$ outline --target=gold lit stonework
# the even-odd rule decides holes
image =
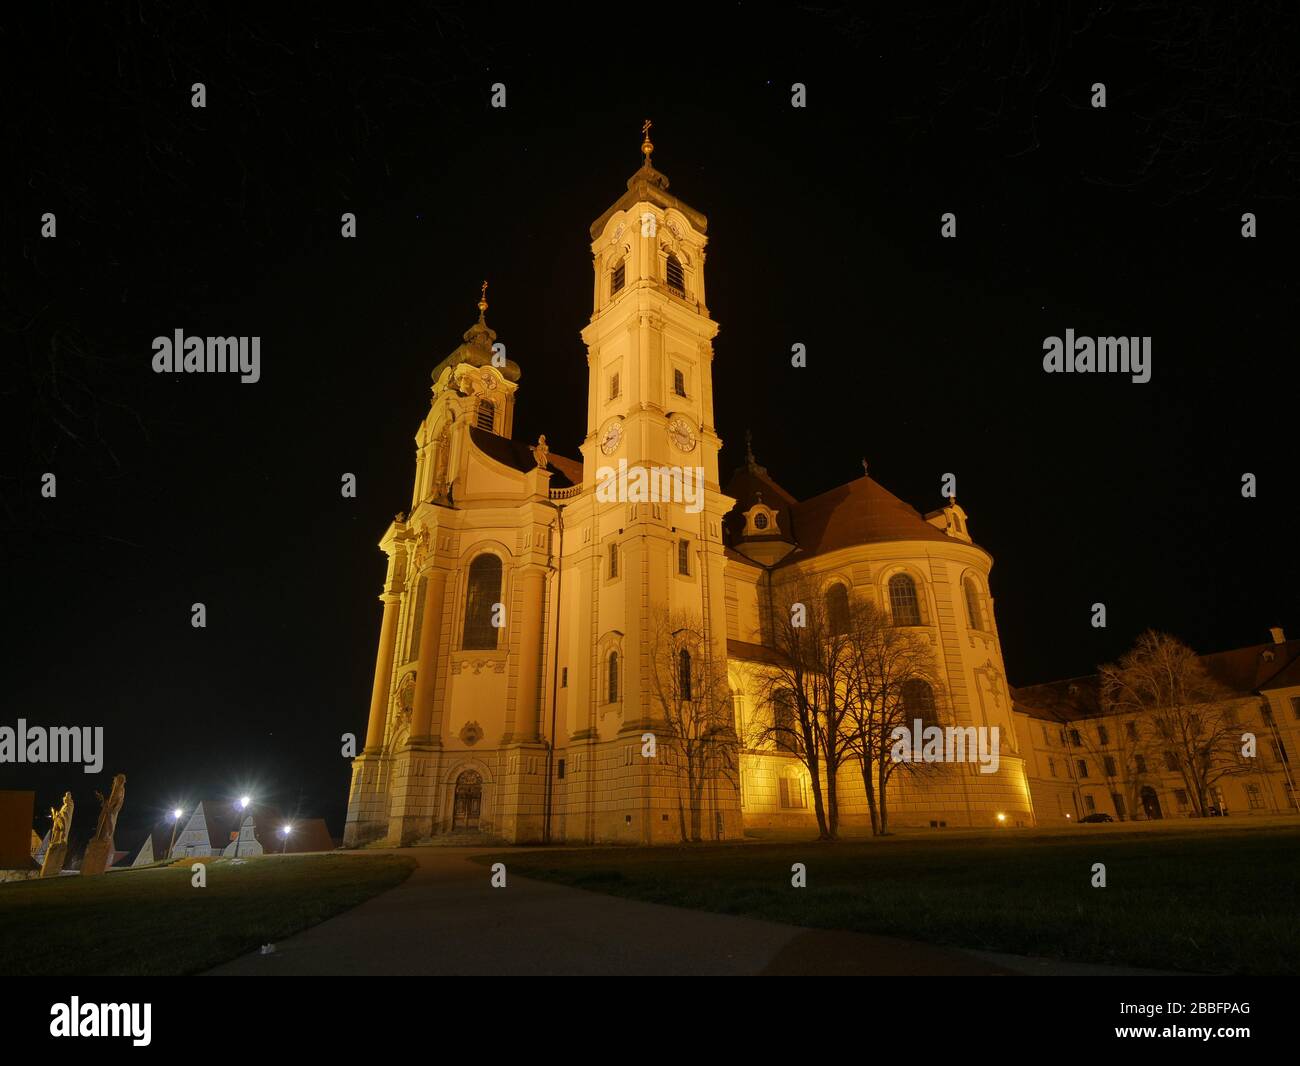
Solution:
[[[479,320],[433,369],[431,405],[415,436],[416,470],[408,519],[391,524],[379,544],[388,560],[364,751],[354,760],[345,841],[350,847],[381,839],[399,845],[468,831],[511,842],[681,843],[683,828],[675,777],[684,762],[648,767],[629,740],[660,727],[664,712],[652,677],[658,625],[686,603],[699,630],[699,662],[719,664],[718,697],[735,715],[733,772],[714,778],[696,800],[703,839],[740,840],[748,828],[810,828],[815,818],[808,775],[797,757],[753,735],[771,709],[765,703],[761,625],[773,567],[825,588],[834,582],[887,605],[894,575],[912,578],[920,622],[951,680],[948,712],[957,724],[998,728],[1005,739],[996,772],[950,770],[890,800],[893,826],[992,825],[1002,812],[1012,827],[1036,822],[986,581],[993,559],[969,538],[965,512],[956,505],[922,516],[865,474],[824,497],[799,503],[772,480],[746,440],[742,468],[725,476],[714,406],[713,340],[719,331],[706,302],[707,217],[668,191],[668,178],[651,166],[651,120],[642,123],[644,163],[588,229],[595,280],[590,318],[581,329],[589,374],[568,384],[587,400],[585,426],[546,428],[534,446],[512,437],[522,367],[496,355],[496,334],[485,323],[487,281],[480,287]],[[695,501],[614,499],[603,489],[618,467],[690,470],[700,495]],[[844,771],[842,825],[870,824],[865,796]],[[963,622],[968,585],[979,595],[980,629]],[[539,377],[558,372],[543,359],[530,365]],[[493,606],[503,608],[500,627],[485,620]],[[668,285],[669,254],[678,290]],[[559,442],[578,440],[577,455]],[[719,375],[718,390],[736,386]]]

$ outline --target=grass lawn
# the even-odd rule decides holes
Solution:
[[[481,862],[505,861],[511,873],[641,900],[815,927],[895,935],[937,944],[1071,960],[1207,973],[1296,974],[1300,969],[1300,825],[1292,824],[1216,830],[1202,825],[1156,831],[1128,825],[1071,827],[1067,830],[915,835],[824,843],[753,843],[672,848],[612,848],[508,853],[481,858]],[[807,888],[791,888],[791,865],[799,861],[807,866]],[[1108,887],[1092,888],[1091,867],[1104,862]]]
[[[415,862],[402,856],[326,854],[253,857],[237,865],[224,861],[208,863],[206,888],[192,888],[190,864],[116,871],[92,879],[75,876],[0,885],[0,973],[8,975],[175,975],[196,973],[318,923],[404,881]]]

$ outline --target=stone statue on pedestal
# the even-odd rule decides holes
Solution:
[[[51,808],[52,826],[50,844],[66,844],[70,830],[75,805],[70,792],[65,792],[60,809]]]
[[[117,774],[108,798],[96,793],[101,803],[101,810],[94,836],[87,846],[81,869],[82,877],[102,874],[110,864],[114,848],[113,837],[117,819],[124,802],[125,774]]]
[[[99,792],[95,793],[101,804],[101,810],[93,840],[98,841],[112,841],[117,818],[124,802],[124,789],[126,777],[123,773],[115,776],[110,794],[107,800]]]
[[[40,877],[57,877],[61,873],[66,856],[68,836],[70,831],[75,804],[70,792],[65,792],[61,808],[50,808],[52,823],[49,843],[41,867]]]

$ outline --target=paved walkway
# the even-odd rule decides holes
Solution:
[[[250,954],[215,968],[214,975],[828,975],[1006,975],[1018,973],[1137,973],[1108,967],[1018,966],[1013,956],[992,957],[882,936],[808,929],[778,923],[651,904],[508,875],[508,888],[492,889],[488,867],[469,860],[474,855],[501,853],[501,848],[426,847],[401,850],[419,863],[406,882],[277,945],[273,955]]]

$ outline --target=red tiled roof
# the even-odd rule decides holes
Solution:
[[[727,521],[732,545],[740,542],[738,516],[760,500],[776,512],[780,537],[744,539],[778,539],[794,543],[797,549],[783,560],[782,565],[842,548],[871,543],[904,540],[950,541],[944,532],[928,523],[917,509],[904,502],[867,475],[800,503],[751,458],[734,472],[725,489],[737,502]]]
[[[1235,695],[1245,696],[1267,689],[1300,685],[1300,639],[1281,643],[1266,643],[1200,656],[1200,661],[1210,675]],[[1099,698],[1099,676],[1088,676],[1011,689],[1013,700],[1029,713],[1043,715],[1059,720],[1095,717],[1103,713]]]
[[[917,510],[889,492],[870,477],[865,476],[800,503],[795,510],[793,534],[804,555],[816,555],[855,545],[887,541],[912,540],[951,541],[947,535],[925,521]]]

